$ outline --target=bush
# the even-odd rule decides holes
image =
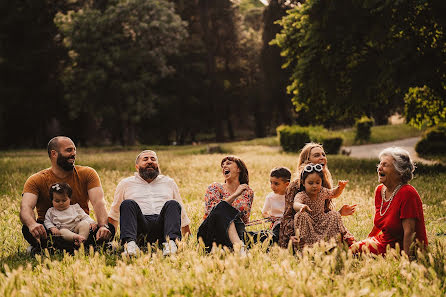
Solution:
[[[415,148],[416,152],[421,155],[446,155],[446,124],[441,124],[437,126],[430,129],[426,131],[423,137],[417,144]]]
[[[374,120],[365,116],[364,116],[357,120],[355,124],[356,130],[355,140],[362,142],[362,141],[366,141],[370,140],[371,132],[371,128],[374,124]]]
[[[329,154],[338,154],[343,143],[343,139],[342,137],[338,137],[334,136],[336,137],[329,137],[325,138],[322,142],[322,144],[326,153]]]
[[[276,130],[279,137],[280,143],[284,151],[291,152],[296,152],[300,150],[306,143],[311,142],[321,143],[323,145],[326,152],[331,154],[335,154],[339,153],[341,147],[343,142],[342,136],[334,134],[330,132],[326,129],[321,126],[314,126],[306,127],[296,126],[292,126],[280,125]]]
[[[280,143],[284,151],[291,152],[296,152],[302,148],[306,143],[310,142],[310,137],[308,131],[304,127],[296,126],[289,126],[281,125],[276,130],[279,136]]]

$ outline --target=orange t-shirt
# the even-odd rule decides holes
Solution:
[[[62,182],[69,184],[73,191],[70,203],[73,205],[78,203],[85,212],[89,215],[88,199],[89,201],[88,190],[93,188],[102,186],[97,172],[93,168],[85,166],[78,166],[76,165],[72,173],[65,178],[60,178],[54,175],[50,168],[45,169],[38,172],[29,177],[25,183],[23,193],[31,193],[38,196],[36,207],[39,221],[43,221],[47,210],[52,206],[49,196],[49,189],[52,184]]]

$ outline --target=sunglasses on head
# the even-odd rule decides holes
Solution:
[[[309,173],[314,171],[321,172],[323,170],[323,166],[320,164],[307,164],[303,169],[303,171],[308,172],[309,172]]]

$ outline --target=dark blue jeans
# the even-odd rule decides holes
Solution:
[[[181,206],[176,200],[170,200],[165,203],[161,210],[160,214],[147,215],[143,215],[140,206],[133,200],[125,200],[121,203],[120,210],[120,220],[121,240],[122,244],[130,241],[134,241],[141,245],[148,243],[146,242],[153,243],[159,240],[159,243],[165,242],[167,236],[171,240],[181,240]]]

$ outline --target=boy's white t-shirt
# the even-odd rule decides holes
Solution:
[[[264,205],[262,211],[262,215],[265,217],[273,216],[274,217],[283,217],[283,215],[285,208],[285,195],[280,195],[273,192],[271,192],[266,196]]]

